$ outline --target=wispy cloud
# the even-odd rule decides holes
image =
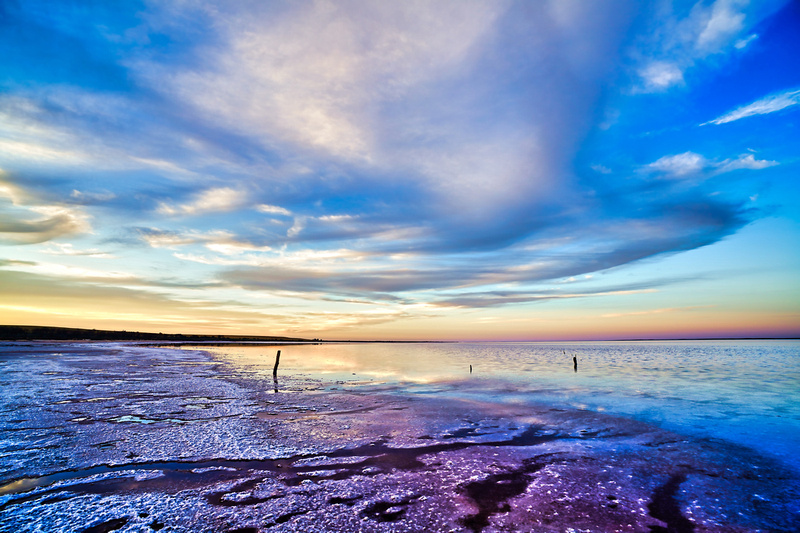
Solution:
[[[743,169],[752,170],[758,170],[778,165],[777,161],[763,160],[757,160],[753,154],[742,154],[738,158],[719,161],[712,161],[699,154],[692,152],[686,152],[678,155],[665,156],[645,166],[643,170],[657,173],[667,178],[676,179],[698,177],[705,173],[710,176]]]
[[[203,232],[192,230],[180,232],[150,228],[137,228],[136,231],[140,238],[150,246],[154,248],[175,248],[198,244],[202,245],[208,249],[224,255],[236,255],[248,252],[267,252],[272,250],[271,246],[259,245],[239,239],[233,232],[225,230],[218,230]]]
[[[190,201],[186,203],[175,205],[171,205],[165,202],[161,203],[158,209],[159,212],[168,215],[182,215],[189,216],[219,212],[227,212],[240,208],[248,203],[248,197],[245,191],[237,190],[227,187],[209,189],[199,193]]]
[[[757,160],[753,154],[744,154],[735,159],[728,159],[716,164],[716,169],[718,173],[723,173],[731,171],[743,169],[752,170],[758,170],[775,166],[779,164],[777,161],[765,160]]]
[[[93,282],[123,284],[127,282],[140,283],[138,277],[128,272],[95,268],[89,268],[51,262],[13,262],[0,265],[1,269],[0,274],[5,275],[9,272],[27,273],[65,282],[76,280],[87,282]]]
[[[116,257],[112,254],[96,249],[82,249],[76,248],[72,243],[62,243],[50,242],[43,252],[53,255],[76,256],[80,256],[110,259]]]
[[[793,89],[770,95],[751,103],[735,109],[719,117],[701,125],[713,124],[718,125],[727,123],[753,116],[768,114],[780,111],[794,106],[800,104],[800,89]]]
[[[737,41],[734,45],[736,49],[742,50],[746,48],[759,37],[758,34],[752,34]]]
[[[471,293],[443,299],[434,302],[433,306],[464,308],[471,308],[469,309],[492,307],[515,304],[547,301],[620,295],[627,295],[658,292],[656,288],[646,288],[648,289],[626,290],[589,291],[582,293],[572,293],[552,291],[542,292],[504,292],[500,291],[484,293]]]
[[[82,204],[90,204],[107,202],[116,198],[116,194],[109,191],[99,192],[82,192],[74,188],[69,197],[77,203]]]
[[[266,204],[262,204],[255,207],[260,212],[270,214],[289,216],[292,215],[290,211],[282,207]]]
[[[116,131],[110,136],[96,136],[91,128],[100,125],[111,129],[115,122],[130,119],[130,112],[125,110],[139,107],[137,103],[118,97],[77,88],[66,88],[62,86],[37,91],[30,90],[19,95],[0,95],[0,153],[7,168],[13,165],[16,169],[37,168],[72,168],[88,166],[104,170],[123,170],[149,166],[140,159],[148,150],[146,142],[128,140],[126,132]]]

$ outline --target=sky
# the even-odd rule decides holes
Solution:
[[[140,2],[5,0],[0,12],[0,323],[179,333],[271,335],[344,340],[562,340],[800,336],[800,2],[727,0],[691,2],[587,1],[284,1],[195,0]]]

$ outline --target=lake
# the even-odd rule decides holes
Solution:
[[[719,438],[754,448],[760,452],[780,459],[800,471],[800,340],[751,341],[661,341],[545,343],[369,343],[282,346],[279,375],[319,379],[336,388],[339,381],[359,390],[461,397],[502,404],[544,404],[616,414],[659,425],[663,428],[694,436]],[[277,347],[259,346],[202,347],[238,367],[271,377]],[[578,371],[573,370],[573,355],[578,361]]]

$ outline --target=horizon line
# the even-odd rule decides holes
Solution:
[[[217,342],[226,343],[245,342],[250,343],[269,342],[273,344],[282,342],[301,343],[483,343],[489,342],[502,343],[538,343],[621,342],[686,341],[740,341],[769,340],[800,340],[800,336],[726,336],[662,337],[591,339],[448,339],[332,339],[293,337],[286,335],[219,334],[177,333],[157,333],[144,331],[112,330],[58,326],[24,325],[0,325],[0,340],[45,340],[68,341],[87,340],[118,341],[182,341],[181,337],[187,337],[186,342]],[[42,336],[48,331],[74,332],[75,337],[61,337],[57,338]],[[114,334],[120,337],[139,335],[153,337],[149,339],[113,339]],[[28,330],[22,336],[16,335],[14,339],[9,338],[15,329]],[[92,339],[84,335],[93,333],[104,337]]]

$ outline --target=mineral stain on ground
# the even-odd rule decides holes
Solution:
[[[627,418],[550,406],[503,404],[391,390],[376,392],[353,382],[325,382],[305,376],[281,376],[278,394],[271,379],[195,352],[141,347],[121,344],[53,345],[7,343],[0,352],[4,384],[0,414],[0,531],[239,531],[434,531],[491,532],[495,531],[788,532],[800,530],[800,481],[794,471],[745,447],[719,440],[692,438]]]

